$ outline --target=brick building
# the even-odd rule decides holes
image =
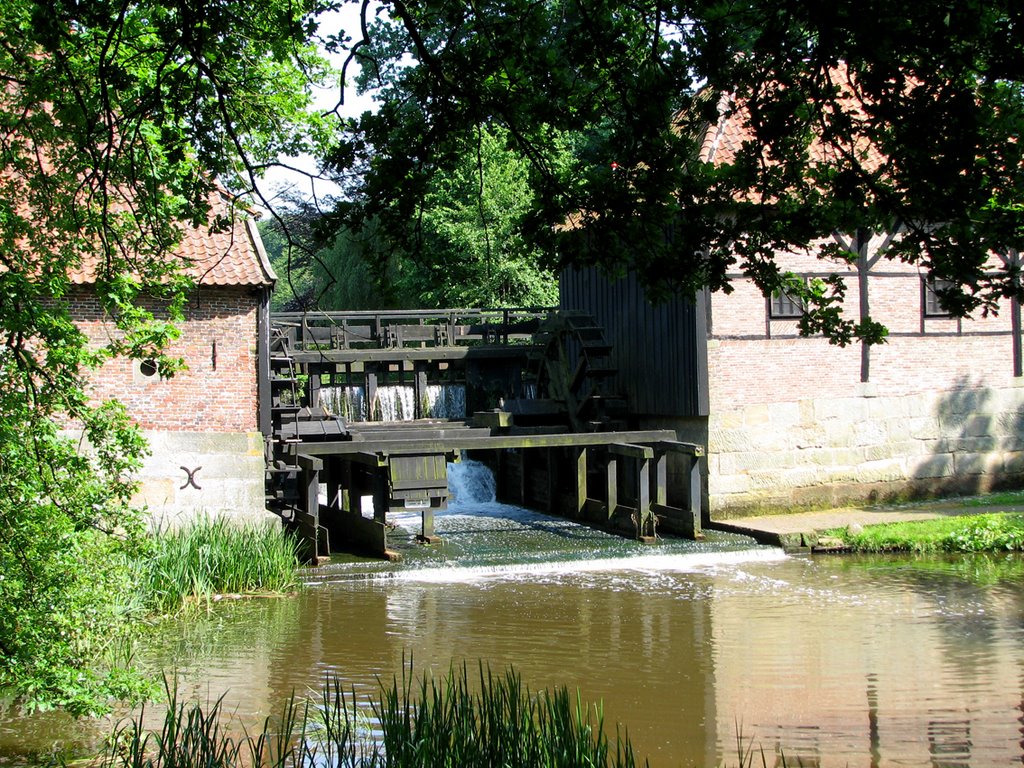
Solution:
[[[859,257],[855,264],[839,266],[802,253],[777,253],[779,268],[809,279],[840,273],[848,286],[843,311],[852,318],[868,315],[890,329],[887,344],[838,348],[823,338],[799,338],[796,325],[802,308],[782,295],[769,299],[742,273],[730,275],[735,292],[651,306],[632,277],[610,283],[591,270],[566,270],[561,281],[562,306],[591,312],[606,329],[616,351],[620,385],[642,427],[671,426],[684,438],[707,446],[707,503],[712,519],[743,511],[837,504],[895,496],[974,492],[1024,484],[1024,383],[1022,376],[1020,306],[1004,299],[996,315],[960,320],[950,317],[938,303],[934,289],[916,266],[882,258],[892,234],[860,232],[834,234],[835,240]],[[722,110],[720,122],[707,126],[701,160],[728,164],[744,138],[742,111]],[[1018,252],[992,255],[993,266],[1003,268],[1019,259]]]
[[[126,405],[131,418],[142,428],[152,451],[140,475],[141,488],[136,501],[146,504],[157,524],[174,524],[179,518],[202,514],[255,518],[264,516],[264,444],[260,426],[259,339],[269,337],[269,296],[275,277],[253,221],[239,218],[227,231],[187,230],[176,252],[194,283],[178,338],[166,352],[183,359],[187,368],[169,379],[162,379],[148,362],[113,358],[91,377],[92,393],[97,400],[116,398]],[[71,275],[74,292],[68,299],[75,322],[97,344],[114,332],[91,287],[96,277],[88,265]],[[211,215],[230,215],[226,199],[217,200]],[[157,305],[151,307],[159,317],[163,310]]]

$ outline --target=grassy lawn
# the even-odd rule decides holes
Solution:
[[[838,539],[854,551],[873,552],[905,551],[918,553],[1024,551],[1024,515],[1013,513],[987,513],[974,515],[945,517],[928,520],[867,526],[855,533],[847,529],[837,529],[826,532],[828,536]]]

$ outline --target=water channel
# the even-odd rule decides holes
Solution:
[[[298,597],[219,605],[210,615],[169,628],[153,639],[145,654],[150,664],[177,672],[181,693],[207,701],[226,693],[226,708],[251,724],[277,712],[289,693],[317,690],[326,675],[337,675],[360,694],[376,692],[378,676],[390,680],[411,657],[417,672],[486,661],[494,671],[513,665],[532,690],[563,685],[579,690],[584,701],[603,701],[606,722],[624,724],[639,754],[649,756],[652,766],[737,765],[737,736],[763,750],[770,766],[782,752],[788,765],[889,766],[1020,765],[1024,757],[1024,565],[1019,558],[918,559],[902,557],[790,556],[739,537],[711,533],[705,542],[671,541],[648,547],[492,501],[484,468],[468,462],[452,474],[456,501],[436,521],[445,544],[425,549],[408,542],[398,565],[344,557],[308,573],[308,586]],[[18,739],[53,733],[52,726],[0,721],[0,755],[17,751]],[[395,521],[399,527],[415,528],[413,519]]]

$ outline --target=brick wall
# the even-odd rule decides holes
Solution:
[[[733,295],[714,295],[708,353],[710,414],[708,430],[709,499],[713,512],[835,503],[894,494],[925,494],[955,491],[979,491],[1024,481],[1024,447],[1020,434],[1024,419],[1024,381],[1013,376],[1013,345],[1009,303],[1003,303],[998,314],[963,321],[923,314],[923,280],[915,267],[882,259],[870,271],[868,290],[871,317],[890,328],[888,343],[870,348],[868,381],[862,381],[862,347],[857,343],[841,349],[820,338],[798,338],[795,319],[769,319],[767,301],[750,281],[737,276]],[[828,267],[804,253],[782,256],[782,267],[800,274],[821,275]],[[846,314],[856,320],[860,301],[856,268],[841,266],[847,282]]]
[[[256,355],[258,295],[250,288],[207,287],[196,292],[187,306],[185,322],[179,324],[181,335],[168,350],[170,355],[183,358],[187,368],[168,380],[144,373],[144,366],[128,360],[110,360],[92,376],[92,392],[97,399],[117,398],[126,405],[133,419],[144,429],[164,431],[245,432],[257,430],[257,370]],[[89,288],[79,288],[69,300],[76,323],[97,344],[103,343],[115,332]]]

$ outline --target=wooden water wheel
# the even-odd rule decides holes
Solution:
[[[557,403],[575,432],[604,431],[621,427],[618,420],[625,415],[626,404],[624,398],[613,390],[617,371],[611,360],[612,345],[607,341],[603,330],[589,314],[575,312],[560,312],[543,323],[536,337],[540,350],[536,359],[536,398]]]

